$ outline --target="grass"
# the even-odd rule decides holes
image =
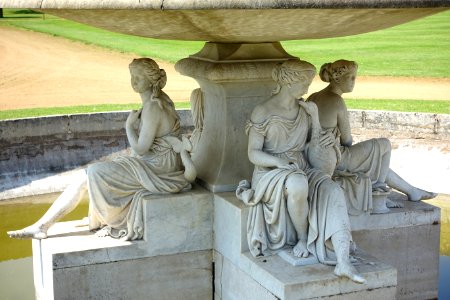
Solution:
[[[440,100],[397,100],[375,99],[347,99],[346,103],[349,109],[380,110],[392,111],[411,112],[433,113],[444,114],[450,114],[450,101]],[[0,120],[15,119],[34,117],[57,115],[104,112],[119,111],[125,111],[134,109],[138,109],[140,104],[135,103],[131,104],[108,104],[84,106],[59,107],[24,109],[0,111]],[[176,109],[190,109],[190,102],[175,102]]]
[[[78,114],[93,113],[103,112],[122,111],[127,111],[140,108],[140,103],[132,103],[130,104],[111,104],[89,105],[72,106],[62,107],[34,108],[28,109],[24,109],[10,110],[0,111],[0,120],[15,119],[34,117],[48,116],[57,115]],[[190,102],[175,102],[175,107],[178,109],[190,109]]]
[[[399,76],[422,77],[450,77],[450,10],[438,14],[387,29],[369,33],[346,37],[316,40],[287,41],[282,43],[287,52],[310,62],[320,68],[321,64],[343,58],[357,61],[360,65],[359,74],[369,76]],[[0,20],[0,25],[7,25],[41,32],[107,48],[123,52],[134,53],[141,56],[147,56],[173,63],[200,50],[204,42],[193,42],[153,39],[114,33],[52,16],[25,10],[19,10],[4,9],[5,18]]]
[[[342,58],[354,60],[359,63],[359,74],[369,76],[450,77],[450,10],[435,15],[384,30],[352,36],[337,38],[317,40],[287,41],[282,43],[287,52],[310,62],[318,67],[325,62],[329,62]],[[201,49],[203,42],[192,42],[152,39],[115,33],[30,10],[20,10],[4,9],[4,18],[0,20],[0,25],[16,27],[45,33],[122,52],[146,56],[173,63]],[[411,112],[421,112],[450,114],[450,101],[392,100],[369,99],[355,100],[346,100],[349,109],[385,110]],[[101,105],[0,111],[0,120],[50,115],[137,109],[138,104],[120,105]],[[176,103],[177,108],[189,108],[189,102]]]
[[[404,100],[382,99],[346,99],[345,101],[347,106],[349,109],[372,110],[397,111],[402,112],[414,112],[429,113],[446,114],[450,114],[450,101],[446,100]]]
[[[357,61],[359,65],[358,73],[362,75],[379,76],[435,77],[450,77],[450,10],[441,13],[383,30],[352,36],[337,38],[318,40],[290,41],[283,42],[284,48],[290,53],[312,63],[318,68],[325,62],[331,62],[341,58]]]
[[[10,9],[4,9],[4,19],[0,19],[0,25],[7,25],[57,36],[91,45],[94,45],[125,53],[133,53],[139,56],[145,56],[173,63],[181,59],[199,51],[203,46],[203,42],[178,41],[153,39],[111,32],[97,28],[60,18],[50,15],[24,10],[19,11]]]

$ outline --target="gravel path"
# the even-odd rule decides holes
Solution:
[[[132,103],[141,101],[130,87],[129,81],[128,64],[137,56],[130,54],[123,54],[45,34],[22,30],[9,27],[0,26],[0,110],[53,106],[62,106],[83,105],[105,103]],[[346,96],[350,98],[418,99],[450,100],[450,79],[367,77],[359,77],[354,92]],[[160,66],[165,69],[168,75],[168,83],[165,90],[175,101],[188,101],[191,91],[199,86],[195,80],[177,73],[172,64],[159,62]],[[310,92],[316,92],[326,85],[317,78],[311,86]]]

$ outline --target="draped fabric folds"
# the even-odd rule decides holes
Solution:
[[[350,230],[345,200],[342,190],[329,176],[318,170],[310,168],[304,156],[303,151],[306,145],[310,123],[309,117],[301,107],[295,120],[290,120],[277,116],[272,116],[263,122],[256,124],[248,121],[246,131],[253,130],[265,137],[262,151],[278,157],[282,157],[295,162],[295,168],[267,168],[255,165],[251,186],[248,182],[242,181],[239,186],[236,193],[238,197],[251,207],[247,225],[247,235],[250,251],[255,256],[272,254],[289,245],[294,246],[297,242],[297,234],[287,208],[285,189],[285,182],[290,175],[295,174],[307,177],[309,188],[308,196],[309,208],[308,222],[309,221],[307,246],[309,251],[318,258],[320,262],[327,264],[335,264],[336,260],[331,245],[330,239],[333,234],[341,230]]]
[[[89,221],[91,230],[107,226],[114,230],[115,236],[129,240],[142,239],[144,227],[142,200],[149,195],[175,193],[190,188],[190,184],[185,179],[179,154],[175,153],[164,135],[155,139],[149,152],[141,156],[121,156],[112,161],[96,163],[88,166],[88,186],[90,201]],[[172,131],[168,136],[178,136],[180,126],[177,121]]]
[[[382,155],[380,139],[372,139],[358,143],[349,147],[341,146],[339,142],[339,131],[336,127],[334,131],[337,138],[337,144],[340,148],[341,152],[341,159],[333,175],[333,179],[344,189],[347,201],[348,213],[351,215],[358,215],[362,213],[370,213],[373,207],[372,200],[372,184],[376,182],[379,178],[382,166]]]

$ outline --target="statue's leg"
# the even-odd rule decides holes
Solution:
[[[389,170],[391,154],[391,150],[392,150],[391,144],[389,140],[385,138],[379,138],[378,140],[377,138],[379,145],[380,143],[381,161],[381,165],[380,172],[378,180],[379,183],[385,183]]]
[[[437,194],[423,190],[413,186],[407,182],[392,170],[390,168],[386,180],[387,184],[393,188],[407,195],[410,201],[418,201],[427,199],[431,199],[437,196]]]
[[[72,211],[78,204],[81,200],[87,187],[85,173],[81,177],[69,185],[64,191],[55,201],[43,216],[34,224],[20,230],[13,231],[9,231],[8,234],[11,238],[26,239],[34,238],[35,239],[42,239],[47,237],[47,231],[52,225]]]
[[[340,230],[331,236],[332,243],[337,259],[337,263],[334,272],[336,276],[342,277],[346,277],[352,280],[357,283],[364,283],[366,282],[365,278],[360,275],[357,271],[351,264],[349,254],[351,237],[351,233],[347,230]]]
[[[307,249],[308,212],[309,208],[307,197],[308,197],[308,183],[306,175],[296,174],[292,174],[287,179],[285,185],[285,190],[287,197],[287,208],[293,224],[297,232],[298,243],[293,250],[294,255],[298,257],[308,257],[309,253]]]

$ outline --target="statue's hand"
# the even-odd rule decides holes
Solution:
[[[129,127],[133,127],[139,119],[140,118],[141,110],[141,109],[139,110],[132,110],[129,115],[126,121],[126,126]]]
[[[279,163],[277,164],[277,168],[288,169],[294,170],[299,168],[296,162],[287,160],[288,159],[281,159]]]
[[[327,131],[323,130],[325,131],[321,131],[321,133],[319,141],[319,145],[326,148],[330,147],[334,145],[336,141],[335,137],[332,132]]]

